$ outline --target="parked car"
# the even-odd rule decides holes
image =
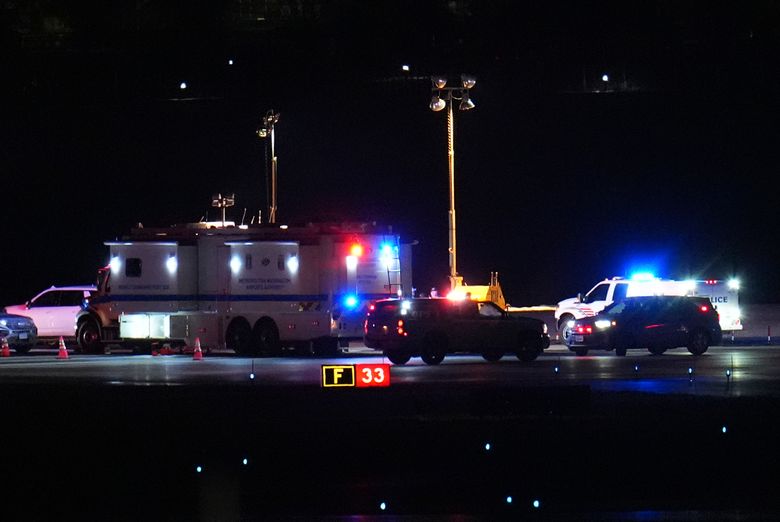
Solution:
[[[26,353],[37,343],[37,329],[34,323],[30,318],[13,314],[4,313],[0,313],[0,338],[4,338],[8,342],[9,348],[13,349],[18,353]]]
[[[76,317],[81,309],[84,299],[89,297],[96,290],[95,286],[84,285],[80,286],[52,287],[41,292],[24,304],[5,306],[5,312],[20,315],[31,318],[34,322],[38,330],[38,339],[46,341],[58,340],[60,336],[66,339],[75,339],[76,333]]]
[[[493,303],[468,300],[453,300],[441,298],[417,298],[413,299],[388,299],[378,301],[370,307],[366,320],[364,340],[367,347],[382,350],[387,358],[395,364],[404,364],[414,356],[420,356],[425,363],[433,365],[441,362],[446,354],[455,352],[480,353],[487,361],[498,361],[506,352],[513,353],[523,361],[533,361],[550,343],[546,324],[540,320],[508,313]]]
[[[568,348],[583,357],[592,349],[614,350],[618,356],[625,356],[628,349],[645,348],[655,355],[659,355],[672,348],[687,347],[692,355],[701,355],[712,345],[720,344],[722,336],[718,313],[707,297],[663,296],[628,297],[607,307],[599,315],[571,321],[572,334],[565,340]]]

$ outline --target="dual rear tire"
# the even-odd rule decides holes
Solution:
[[[250,327],[249,323],[243,316],[235,319],[229,324],[225,336],[225,342],[227,348],[242,356],[275,356],[281,353],[279,333],[274,321],[268,318],[261,318],[255,323],[254,328]]]

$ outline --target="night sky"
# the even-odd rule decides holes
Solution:
[[[267,109],[279,111],[275,148],[279,161],[279,223],[318,220],[367,220],[393,225],[414,247],[414,284],[419,290],[446,286],[448,270],[446,114],[430,112],[431,75],[471,73],[478,79],[472,94],[475,110],[455,113],[458,268],[468,284],[487,284],[490,271],[498,271],[505,295],[513,305],[550,304],[590,288],[599,279],[650,267],[666,277],[742,278],[744,302],[779,302],[778,247],[778,53],[780,49],[780,2],[540,2],[535,8],[497,1],[232,1],[218,2],[56,2],[5,2],[0,8],[3,80],[0,160],[3,234],[0,246],[0,305],[21,302],[47,286],[93,282],[96,268],[108,262],[105,241],[124,234],[135,224],[160,226],[218,216],[210,206],[212,193],[236,193],[231,219],[266,211],[266,143],[254,134]]]

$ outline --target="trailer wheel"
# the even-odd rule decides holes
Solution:
[[[257,321],[253,329],[253,336],[260,355],[267,356],[277,356],[281,354],[280,338],[278,329],[272,319],[265,317]]]
[[[239,317],[232,320],[227,329],[225,336],[226,347],[241,355],[252,355],[252,331],[246,319]]]
[[[90,317],[86,319],[78,325],[77,332],[77,342],[80,353],[94,353],[100,350],[101,344],[101,336],[99,326],[95,319]]]

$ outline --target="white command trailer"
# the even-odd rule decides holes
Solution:
[[[153,342],[193,346],[197,338],[202,348],[230,349],[244,355],[277,354],[285,347],[300,347],[322,354],[333,353],[353,339],[362,338],[365,313],[370,301],[411,293],[411,244],[402,244],[399,235],[370,223],[310,223],[299,226],[272,225],[226,226],[198,223],[157,229],[134,228],[128,237],[104,243],[110,248],[110,264],[99,271],[98,290],[76,322],[79,345],[84,351],[95,351],[107,342],[126,342],[148,348]]]
[[[613,302],[619,301],[627,297],[659,295],[687,295],[708,297],[719,314],[721,328],[725,331],[742,330],[742,326],[739,305],[739,283],[735,280],[669,280],[652,277],[636,279],[615,277],[598,282],[586,295],[566,299],[559,302],[555,312],[556,323],[563,341],[570,335],[570,321],[596,315]]]

